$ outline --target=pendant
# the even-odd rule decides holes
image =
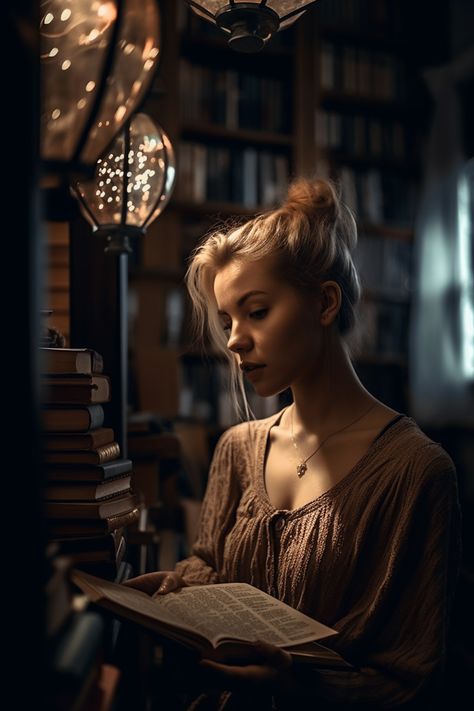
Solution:
[[[297,472],[299,478],[303,477],[307,470],[307,466],[305,462],[301,462],[296,468]]]

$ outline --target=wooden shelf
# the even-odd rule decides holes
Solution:
[[[178,282],[182,282],[184,278],[184,271],[154,267],[131,267],[129,270],[129,276],[131,280],[144,279],[151,279],[149,280],[159,279],[165,281]]]
[[[383,367],[390,366],[404,369],[408,368],[408,361],[406,357],[396,354],[371,354],[367,353],[354,356],[354,361],[355,365],[368,366],[376,366]]]
[[[228,364],[228,361],[224,354],[209,352],[204,353],[199,351],[186,351],[181,353],[180,360],[185,363],[217,363],[215,362],[221,363]]]
[[[384,302],[402,305],[405,306],[409,306],[411,298],[409,294],[401,294],[391,293],[369,290],[364,290],[362,296],[363,300],[380,302]]]
[[[223,141],[244,144],[255,144],[290,149],[294,147],[294,138],[290,135],[257,130],[237,129],[228,129],[226,126],[217,124],[195,123],[191,124],[184,124],[181,129],[181,136],[186,139],[191,138],[200,138],[208,140]]]
[[[404,174],[415,176],[419,174],[419,167],[413,162],[401,159],[393,159],[388,157],[365,155],[363,156],[350,154],[339,150],[323,148],[319,148],[320,152],[329,162],[339,165],[344,164],[352,165],[353,167],[362,169],[373,168],[385,169]]]
[[[406,118],[409,113],[409,107],[398,100],[380,98],[373,96],[366,96],[355,94],[349,94],[335,91],[325,90],[321,90],[320,101],[322,107],[339,110],[345,112],[353,112],[359,110],[365,113],[375,114],[383,116]]]
[[[330,25],[323,25],[321,28],[321,35],[326,39],[340,42],[346,44],[351,44],[382,51],[393,52],[398,49],[400,42],[399,37],[379,32],[365,32],[354,28],[348,25],[346,26],[340,25],[336,26]]]
[[[378,236],[382,238],[391,238],[406,242],[412,242],[414,239],[414,230],[407,227],[401,227],[380,223],[374,223],[362,221],[358,221],[358,230],[359,234]]]
[[[190,201],[181,201],[177,200],[170,203],[169,208],[190,216],[207,216],[215,221],[220,216],[252,216],[271,208],[259,206],[252,208],[245,207],[239,203],[225,202],[212,202],[194,203]]]

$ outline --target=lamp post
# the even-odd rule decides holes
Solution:
[[[124,457],[127,449],[127,430],[126,426],[128,365],[128,255],[130,251],[130,238],[144,235],[149,224],[161,214],[171,196],[175,179],[175,160],[172,145],[167,135],[148,115],[141,113],[133,116],[111,146],[97,163],[94,179],[87,182],[76,182],[71,189],[78,201],[82,213],[92,227],[94,234],[107,240],[105,250],[115,261],[116,287],[114,307],[117,312],[117,322],[114,326],[113,350],[117,364],[114,386],[114,401],[118,406],[114,411],[114,429]]]
[[[148,92],[157,67],[160,54],[161,18],[157,0],[40,0],[40,70],[41,80],[40,137],[41,179],[43,203],[46,219],[70,222],[72,236],[75,214],[69,191],[69,183],[93,177],[97,161],[131,117]],[[125,450],[126,442],[123,431],[123,377],[116,375],[124,370],[123,355],[126,348],[126,334],[122,323],[108,324],[111,333],[120,333],[125,339],[122,344],[109,352],[108,369],[113,377],[118,406],[111,411],[112,419],[120,412],[117,422],[117,434]],[[102,288],[94,305],[96,311],[117,312],[122,320],[125,306],[121,301],[127,296],[122,287],[108,299],[115,286],[115,274],[102,275]],[[80,310],[72,308],[75,297],[71,290],[71,334],[84,331],[78,343],[99,348],[99,343]],[[87,245],[74,245],[71,237],[71,285],[87,258]],[[114,253],[116,257],[116,268],[120,273],[119,284],[126,284],[126,263],[118,248]],[[93,273],[94,265],[89,263],[88,270]],[[81,273],[81,279],[87,280],[87,275]]]
[[[296,21],[317,0],[257,0],[242,2],[235,0],[186,0],[194,12],[204,19],[219,27],[228,37],[228,43],[231,48],[240,52],[251,53],[261,50],[264,46],[275,33],[288,27]]]

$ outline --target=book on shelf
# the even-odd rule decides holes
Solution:
[[[46,463],[73,464],[102,464],[120,458],[120,446],[115,440],[110,443],[90,449],[82,450],[44,451],[43,458]]]
[[[109,580],[115,580],[118,574],[119,568],[125,557],[127,546],[125,537],[122,537],[122,541],[117,550],[115,557],[107,559],[99,557],[97,553],[91,553],[90,555],[86,553],[78,554],[71,556],[71,560],[72,564],[75,568],[98,577]]]
[[[67,546],[68,540],[63,538],[63,544],[59,547],[63,554],[70,562],[70,567],[73,566],[83,571],[108,579],[115,579],[117,575],[119,566],[124,559],[127,548],[127,543],[123,533],[123,529],[120,529],[121,534],[117,543],[113,542],[108,548],[92,547],[88,550],[87,545],[93,546],[95,538],[71,539],[75,543],[85,541],[86,545],[81,549],[79,545]],[[113,534],[109,533],[101,537],[110,540]]]
[[[49,501],[90,501],[99,500],[120,494],[122,495],[130,491],[131,485],[131,475],[125,475],[98,483],[94,482],[77,482],[51,483],[47,484],[44,491],[45,499]]]
[[[52,404],[85,404],[104,403],[109,402],[111,397],[110,380],[108,376],[101,374],[86,375],[84,374],[71,374],[69,375],[43,375],[41,379],[42,391],[42,402]]]
[[[143,592],[126,586],[120,586],[73,569],[71,573],[71,581],[77,585],[91,601],[121,618],[127,619],[196,651],[205,657],[214,659],[245,658],[251,653],[253,640],[259,639],[286,649],[296,661],[337,669],[352,669],[352,665],[331,649],[321,644],[319,640],[335,635],[337,631],[292,608],[281,601],[246,583],[227,583],[186,587],[167,595],[150,596]]]
[[[132,460],[122,458],[113,460],[100,464],[79,464],[75,463],[63,464],[50,463],[45,469],[46,477],[48,481],[88,482],[94,482],[98,483],[127,474],[132,471]]]
[[[120,563],[123,558],[126,547],[126,541],[124,536],[122,536],[115,552],[113,555],[107,551],[93,550],[91,551],[87,550],[74,552],[70,552],[66,555],[76,567],[83,569],[83,564],[92,564],[108,562],[112,562],[116,564]]]
[[[132,492],[128,494],[111,498],[105,500],[89,502],[67,501],[44,501],[44,511],[46,516],[51,519],[81,519],[85,520],[94,519],[105,519],[110,517],[128,513],[134,509],[136,505],[136,499]]]
[[[92,349],[86,348],[40,348],[40,353],[43,357],[42,368],[43,373],[68,374],[75,373],[82,374],[103,373],[103,360],[102,355]]]
[[[43,407],[41,411],[41,424],[43,432],[53,432],[76,433],[92,431],[102,427],[104,423],[104,408],[99,404],[92,404],[73,407]]]
[[[74,538],[90,536],[99,536],[103,534],[109,533],[119,528],[124,528],[138,522],[140,515],[140,511],[137,507],[125,513],[100,519],[77,519],[73,520],[63,519],[51,519],[46,522],[48,535],[51,538],[65,538],[69,537]]]
[[[114,558],[121,543],[121,539],[125,536],[123,526],[107,533],[95,536],[87,536],[62,538],[58,538],[51,541],[50,544],[59,555],[67,556],[87,552],[96,554],[104,559]]]
[[[68,557],[61,555],[57,546],[53,544],[48,544],[46,551],[47,575],[45,587],[45,628],[46,638],[50,640],[57,636],[70,618],[72,614],[72,588],[69,578],[69,571],[73,562]]]
[[[72,433],[51,433],[45,434],[42,438],[42,445],[45,450],[61,451],[66,450],[85,450],[94,449],[114,442],[114,432],[112,428],[106,427],[100,427],[90,432]]]

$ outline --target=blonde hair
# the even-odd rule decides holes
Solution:
[[[338,333],[344,337],[351,331],[355,323],[355,309],[360,296],[360,282],[351,256],[357,242],[357,229],[353,215],[341,201],[333,184],[329,180],[298,178],[289,187],[287,198],[281,206],[271,211],[261,214],[241,225],[232,224],[208,234],[192,254],[186,276],[186,283],[192,304],[195,334],[200,343],[204,343],[208,335],[213,345],[228,359],[231,369],[231,393],[239,411],[237,392],[243,396],[245,414],[248,418],[248,410],[241,373],[236,355],[227,349],[227,339],[218,316],[213,286],[216,273],[235,259],[256,261],[269,256],[277,258],[282,278],[299,290],[308,293],[316,293],[322,281],[333,280],[339,284],[343,297],[337,320]]]

